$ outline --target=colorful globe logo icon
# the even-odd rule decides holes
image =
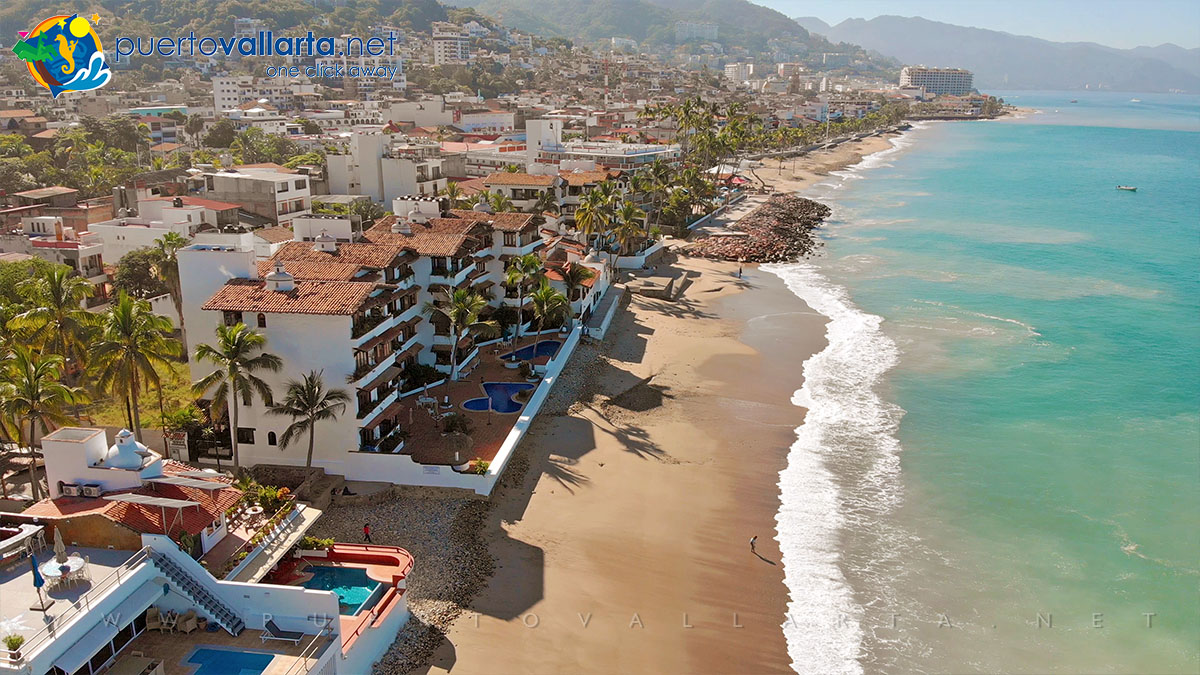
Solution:
[[[103,48],[91,22],[77,14],[53,16],[42,21],[29,32],[20,34],[22,39],[13,47],[14,54],[25,61],[31,76],[57,98],[63,91],[86,91],[103,87],[111,78],[111,72],[105,60]],[[92,21],[97,21],[99,17],[93,14]]]

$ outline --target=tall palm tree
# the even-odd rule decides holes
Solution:
[[[592,245],[591,240],[607,230],[610,222],[609,213],[605,199],[605,195],[596,190],[592,190],[585,194],[575,212],[575,228],[584,238],[587,245]]]
[[[628,255],[631,251],[634,243],[645,237],[646,232],[645,225],[646,213],[631,201],[625,200],[621,205],[617,213],[615,235],[620,246],[621,252]],[[615,268],[615,253],[610,261]]]
[[[448,321],[452,339],[451,350],[451,380],[458,380],[457,366],[458,343],[470,333],[484,337],[490,337],[499,333],[500,325],[494,320],[481,320],[481,313],[489,306],[486,298],[474,291],[465,288],[442,294],[442,299],[426,302],[422,310],[424,314],[431,317],[441,315]]]
[[[55,265],[36,276],[18,283],[17,288],[29,301],[31,307],[10,319],[9,327],[22,333],[29,343],[49,352],[63,356],[66,363],[79,364],[86,355],[85,342],[97,323],[97,316],[82,308],[82,303],[94,293],[93,285],[64,265]]]
[[[537,346],[540,341],[540,335],[547,322],[560,321],[570,316],[570,304],[566,296],[551,286],[547,280],[543,278],[538,288],[530,293],[531,309],[538,322],[538,330],[535,339],[533,354],[537,355]]]
[[[325,389],[321,372],[311,371],[300,381],[288,381],[285,395],[281,403],[274,405],[268,410],[269,414],[290,416],[294,421],[285,429],[279,441],[281,448],[286,449],[301,433],[308,432],[308,447],[305,467],[311,467],[314,449],[315,426],[317,422],[334,420],[344,411],[350,398],[343,389]]]
[[[509,286],[516,286],[518,293],[518,320],[514,338],[519,339],[523,321],[525,290],[525,284],[540,275],[543,271],[542,261],[536,254],[530,253],[511,259],[505,274],[505,284]]]
[[[167,284],[176,312],[179,318],[181,330],[185,328],[182,306],[182,295],[177,254],[179,250],[189,244],[189,240],[172,230],[156,240],[155,244],[159,259],[157,266],[160,278]]]
[[[539,214],[547,212],[551,212],[557,214],[560,210],[557,198],[553,190],[549,190],[540,194],[538,198],[531,208],[531,213]]]
[[[218,326],[216,330],[216,345],[200,344],[195,351],[196,361],[210,361],[215,366],[212,372],[193,383],[193,392],[200,397],[212,389],[212,407],[217,410],[223,405],[228,405],[232,454],[235,470],[240,470],[240,461],[237,438],[238,410],[238,396],[242,398],[242,405],[250,406],[255,392],[267,407],[273,405],[273,398],[270,386],[254,373],[261,371],[276,372],[282,368],[282,360],[276,355],[263,351],[266,345],[266,337],[242,323],[231,326]]]
[[[115,302],[102,317],[100,340],[91,347],[95,370],[95,386],[99,391],[117,393],[126,398],[126,403],[135,437],[141,441],[140,396],[150,385],[161,386],[160,370],[170,370],[173,364],[172,360],[184,354],[181,343],[169,337],[174,327],[169,318],[154,314],[148,301],[134,299],[122,291]]]
[[[54,426],[71,423],[64,410],[81,398],[79,390],[60,383],[65,358],[57,354],[36,354],[24,346],[19,346],[4,360],[0,388],[0,399],[3,403],[3,412],[14,424],[23,443],[30,449],[29,473],[33,500],[41,500],[41,489],[36,474],[36,456],[34,452],[38,428],[44,434]],[[24,434],[25,424],[29,434]]]

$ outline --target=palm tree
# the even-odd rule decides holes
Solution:
[[[286,449],[301,433],[308,432],[308,448],[305,467],[311,467],[314,449],[315,426],[317,422],[334,420],[343,412],[350,397],[343,389],[326,390],[323,382],[322,373],[317,371],[311,371],[300,381],[288,381],[286,395],[280,404],[271,406],[268,412],[275,415],[286,415],[292,417],[294,421],[286,428],[280,439],[281,448]]]
[[[525,285],[528,281],[535,278],[543,272],[542,260],[536,254],[530,253],[511,259],[505,275],[505,284],[509,286],[516,286],[518,293],[518,319],[514,339],[519,338],[523,321]]]
[[[585,238],[585,243],[591,244],[589,240],[607,230],[610,220],[604,194],[596,190],[592,190],[583,196],[579,205],[575,212],[575,228]]]
[[[441,194],[449,199],[450,204],[450,208],[457,208],[459,204],[462,200],[464,195],[462,190],[456,181],[448,181],[445,187],[441,192]]]
[[[179,318],[181,330],[185,328],[182,307],[182,295],[177,254],[180,249],[188,245],[189,240],[174,231],[165,234],[154,242],[160,259],[157,266],[160,278],[167,284],[176,312]]]
[[[547,321],[560,321],[570,316],[570,303],[563,294],[551,286],[547,280],[543,278],[538,288],[530,293],[530,298],[533,312],[538,322],[538,330],[535,339],[533,354],[537,355],[537,346],[540,340],[540,335]]]
[[[497,213],[510,212],[515,210],[514,206],[510,198],[502,193],[496,192],[489,195],[489,201],[493,212]]]
[[[81,397],[79,391],[60,382],[65,359],[59,354],[36,354],[24,346],[15,348],[10,356],[5,359],[0,384],[0,399],[3,403],[3,413],[17,426],[19,438],[30,450],[29,474],[33,499],[38,501],[41,497],[40,485],[36,475],[36,457],[34,450],[38,427],[45,434],[53,426],[69,424],[70,420],[64,411]],[[28,424],[28,436],[23,434],[23,424]]]
[[[96,325],[96,316],[82,308],[82,303],[94,293],[94,287],[87,280],[75,274],[66,265],[55,265],[38,276],[17,283],[17,289],[29,299],[31,308],[13,317],[9,323],[9,328],[22,333],[29,343],[52,353],[61,355],[69,363],[78,363],[85,355],[84,343]]]
[[[549,190],[540,194],[538,198],[531,208],[531,212],[537,214],[548,212],[552,212],[556,214],[559,212],[559,206],[557,198],[553,190]]]
[[[97,390],[112,393],[121,391],[130,412],[130,421],[136,438],[141,441],[140,395],[151,384],[161,387],[159,369],[170,370],[174,360],[184,353],[182,345],[168,336],[174,328],[169,318],[154,314],[148,301],[134,299],[122,291],[113,305],[102,317],[100,340],[91,349],[96,371],[95,384]]]
[[[451,349],[451,380],[458,380],[457,366],[458,344],[463,338],[472,333],[484,337],[490,337],[499,333],[499,324],[494,320],[481,320],[481,312],[488,307],[488,302],[481,294],[465,288],[442,294],[441,302],[436,300],[426,302],[422,310],[425,315],[433,317],[439,314],[448,320],[452,340]]]
[[[216,330],[216,345],[202,344],[195,349],[196,361],[210,361],[216,366],[212,372],[193,383],[193,392],[200,397],[213,388],[212,407],[217,410],[223,405],[228,405],[232,454],[235,470],[240,470],[237,435],[238,411],[237,397],[242,397],[242,405],[250,406],[256,392],[265,405],[270,406],[274,403],[270,386],[254,373],[261,371],[277,372],[282,366],[282,361],[278,356],[262,351],[266,345],[266,337],[241,323],[230,326],[219,325]]]
[[[646,235],[645,225],[646,213],[631,201],[625,200],[621,205],[617,215],[617,226],[615,234],[622,253],[631,254],[633,244]],[[615,267],[615,253],[611,259],[612,267]]]
[[[569,303],[577,299],[576,296],[586,280],[591,279],[596,275],[595,271],[583,265],[577,263],[573,263],[564,267],[561,271],[561,273],[566,291],[565,295]]]

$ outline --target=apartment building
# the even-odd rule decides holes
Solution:
[[[482,109],[453,111],[453,123],[455,127],[469,133],[492,133],[496,134],[510,132],[515,128],[516,113],[509,111]]]
[[[236,170],[230,169],[202,174],[204,179],[205,197],[217,201],[238,204],[241,209],[278,225],[285,225],[298,215],[308,211],[311,206],[311,190],[308,177],[300,174],[242,167]]]
[[[969,94],[974,90],[973,75],[970,71],[959,68],[930,68],[923,66],[905,66],[901,71],[899,82],[901,88],[920,87],[930,94],[961,96]]]
[[[21,218],[21,228],[11,228],[0,235],[0,253],[20,253],[35,256],[52,263],[63,264],[98,287],[102,296],[108,277],[104,270],[104,242],[96,233],[86,231],[80,232],[65,224],[64,218],[56,216],[36,216]]]
[[[754,72],[754,65],[751,63],[731,63],[724,66],[724,74],[726,79],[736,83],[740,83],[750,79]]]
[[[365,232],[355,233],[352,223],[304,219],[294,241],[286,244],[269,260],[256,263],[251,254],[222,247],[192,246],[179,252],[179,261],[189,345],[212,340],[215,326],[241,322],[263,333],[284,364],[280,372],[261,374],[275,392],[311,370],[321,371],[328,385],[348,383],[355,399],[345,414],[318,427],[313,464],[350,479],[405,482],[399,463],[391,474],[379,453],[397,454],[404,449],[405,429],[413,420],[402,417],[397,403],[407,369],[420,362],[450,374],[452,350],[457,350],[455,376],[470,371],[478,362],[478,346],[468,338],[455,345],[444,320],[422,316],[422,306],[454,288],[470,288],[484,292],[501,283],[507,259],[537,250],[545,244],[537,229],[542,220],[533,214],[484,212],[450,209],[445,199],[407,197],[397,200],[394,207],[405,214],[386,217]],[[239,450],[243,464],[268,463],[303,464],[304,448],[281,449],[277,442],[289,420],[268,414],[261,401],[239,406]],[[515,290],[510,297],[493,297],[492,306],[517,304]],[[201,375],[205,364],[192,364],[194,378]]]
[[[435,195],[446,186],[449,175],[462,175],[458,172],[451,174],[443,167],[449,160],[442,155],[440,144],[435,141],[412,138],[388,131],[385,127],[377,125],[364,125],[353,128],[347,153],[329,153],[326,158],[330,191],[336,194],[359,194],[368,196],[375,201],[389,204],[398,197],[409,195]],[[462,165],[461,159],[453,160]]]
[[[239,225],[238,211],[242,207],[234,203],[188,196],[143,198],[137,201],[137,215],[123,216],[91,225],[89,231],[95,233],[104,245],[104,251],[110,263],[116,263],[126,254],[136,249],[152,246],[169,231],[189,239],[203,231],[218,231]]]
[[[285,110],[302,109],[305,95],[316,95],[316,85],[306,78],[261,78],[247,75],[213,77],[212,84],[214,109],[218,115],[249,102],[257,102],[264,101],[278,109]]]
[[[682,155],[679,145],[644,144],[603,141],[562,141],[562,121],[557,119],[541,119],[526,121],[527,149],[527,170],[531,173],[555,173],[577,169],[583,170],[610,169],[633,171],[648,165],[657,159],[675,163]]]
[[[689,40],[718,41],[719,29],[718,24],[711,22],[702,22],[682,21],[675,22],[674,27],[676,42],[684,42]]]
[[[432,48],[434,65],[458,64],[469,61],[471,57],[470,51],[469,34],[459,25],[446,22],[433,22],[432,27]]]
[[[484,184],[488,191],[500,194],[510,199],[515,209],[519,211],[530,211],[539,203],[548,203],[556,210],[561,208],[565,194],[566,180],[556,175],[535,175],[519,172],[502,172],[491,173],[485,180]]]

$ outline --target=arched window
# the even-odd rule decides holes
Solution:
[[[265,314],[260,312],[257,316],[257,326],[260,328],[265,328],[267,324]]]
[[[275,432],[272,431],[268,433],[268,444],[271,446],[277,446],[277,437]]]

